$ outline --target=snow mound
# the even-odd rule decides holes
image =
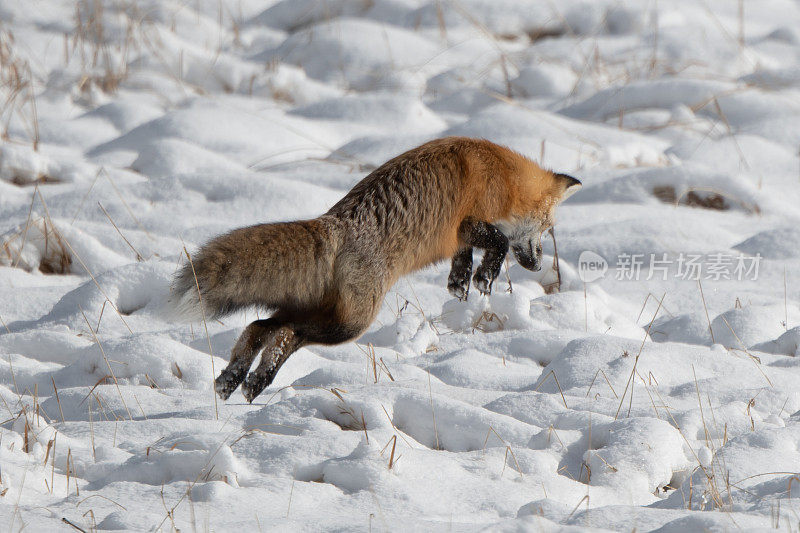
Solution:
[[[209,437],[200,437],[178,433],[166,437],[161,444],[163,449],[151,454],[139,453],[132,455],[121,464],[116,461],[104,461],[91,466],[87,473],[87,477],[96,483],[127,482],[136,482],[151,485],[161,485],[176,481],[184,481],[193,482],[199,480],[206,482],[222,481],[238,487],[238,479],[247,475],[247,468],[237,460],[229,445]],[[206,489],[193,494],[201,496],[201,501],[211,494],[207,485]]]
[[[711,327],[716,342],[735,349],[746,349],[758,343],[762,343],[774,339],[786,331],[789,326],[797,324],[800,319],[800,313],[795,306],[784,307],[777,305],[771,306],[749,306],[738,309],[732,309],[721,314],[712,320]]]
[[[797,357],[800,352],[800,326],[791,329],[783,333],[776,339],[760,343],[752,346],[753,350],[770,353]]]
[[[431,373],[445,383],[456,386],[469,386],[497,390],[508,390],[531,388],[539,376],[541,369],[537,366],[525,365],[503,360],[495,356],[472,349],[466,349],[456,353],[444,360],[439,360],[427,368]]]
[[[705,469],[699,469],[691,476],[694,489],[691,495],[688,490],[689,483],[685,483],[680,490],[670,496],[670,501],[685,497],[687,502],[691,500],[693,508],[705,510],[728,510],[747,512],[780,499],[789,497],[791,472],[798,459],[797,441],[798,431],[796,427],[781,427],[762,430],[757,433],[749,432],[730,440],[719,448],[714,455],[713,462]],[[725,471],[737,488],[723,500],[720,486],[717,481],[717,475]],[[777,448],[782,451],[779,457],[772,456],[769,451]],[[798,498],[792,493],[791,499]]]
[[[296,119],[292,119],[277,111],[273,111],[256,114],[240,108],[215,102],[195,102],[182,109],[177,109],[131,130],[118,138],[98,146],[88,153],[94,157],[110,152],[124,150],[138,151],[142,145],[146,146],[160,140],[177,137],[217,153],[242,158],[246,161],[255,161],[265,155],[279,152],[299,150],[316,155],[324,153],[317,144],[310,140],[307,133],[298,133],[302,129]],[[283,129],[283,134],[278,136],[273,135],[273,128]],[[219,135],[218,131],[226,131],[225,136]]]
[[[520,71],[518,76],[510,82],[516,94],[523,98],[563,96],[568,95],[573,89],[579,79],[572,69],[556,64],[543,64],[524,68]]]
[[[82,312],[88,317],[89,321],[96,324],[107,302],[118,314],[112,319],[124,320],[124,317],[144,310],[158,312],[162,308],[168,292],[173,269],[169,264],[149,262],[147,263],[134,263],[110,270],[83,283],[75,289],[65,294],[42,319],[47,322],[59,322],[66,321],[76,326],[83,321]]]
[[[55,373],[54,378],[65,386],[75,386],[115,377],[118,382],[126,384],[167,387],[190,388],[200,390],[209,390],[212,386],[212,358],[207,354],[187,347],[181,343],[144,334],[139,334],[123,340],[113,339],[101,340],[100,344],[95,345],[78,350],[74,361]],[[222,360],[217,360],[215,366],[220,367],[224,364]],[[174,354],[168,359],[164,357],[164,352]]]
[[[661,150],[667,148],[667,144],[646,142],[637,134],[597,124],[587,124],[562,116],[504,103],[497,103],[476,113],[468,120],[447,130],[445,134],[490,138],[528,155],[539,155],[545,142],[546,164],[560,170],[574,167],[577,157],[591,159],[604,160],[615,166],[659,165],[665,160]]]
[[[800,232],[795,228],[789,228],[787,227],[762,231],[750,237],[735,245],[733,248],[754,256],[757,254],[768,258],[783,259],[797,257],[800,253]]]
[[[432,409],[430,398],[423,394],[407,394],[398,397],[394,404],[392,421],[394,426],[429,448],[447,450],[452,452],[480,450],[484,448],[488,434],[493,430],[509,443],[517,445],[523,445],[538,428],[503,415],[492,413],[471,405],[443,397],[436,397]],[[494,447],[499,444],[496,440],[492,440]]]
[[[654,322],[650,332],[650,335],[653,340],[659,342],[677,342],[689,344],[712,345],[712,338],[710,332],[710,326],[706,317],[699,314],[685,314],[672,317],[660,317]]]
[[[748,176],[741,175],[720,174],[707,167],[693,164],[635,171],[625,175],[596,185],[584,186],[580,194],[574,201],[591,202],[613,201],[646,204],[652,204],[659,201],[674,205],[683,204],[722,210],[734,209],[750,213],[756,213],[760,211],[759,204],[770,203]],[[720,199],[703,201],[712,196]],[[698,200],[692,201],[692,193],[697,196]]]
[[[416,98],[398,96],[391,94],[376,94],[367,96],[346,96],[338,98],[322,100],[313,104],[295,109],[292,114],[311,119],[351,122],[364,127],[377,128],[389,122],[406,132],[435,132],[444,129],[445,123]]]
[[[180,174],[187,174],[201,172],[218,175],[236,173],[242,173],[245,169],[240,165],[226,157],[178,139],[167,138],[144,144],[137,157],[131,164],[131,169],[154,178],[168,177]]]
[[[282,60],[302,67],[310,77],[344,87],[362,91],[381,89],[412,89],[424,86],[424,79],[418,73],[436,55],[437,49],[429,40],[412,31],[357,18],[342,17],[332,21],[325,21],[293,33],[287,39],[274,53]]]
[[[562,468],[570,472],[573,476],[587,480],[589,485],[612,487],[622,495],[623,501],[646,503],[652,496],[639,500],[641,494],[651,494],[669,484],[676,472],[691,469],[691,462],[684,452],[684,441],[678,430],[666,422],[650,418],[627,418],[629,419],[594,424],[582,432],[581,437],[569,445],[567,454],[562,461]],[[544,430],[532,438],[529,446],[534,448],[548,446],[548,431]]]
[[[644,331],[629,319],[615,312],[609,304],[611,299],[602,293],[595,293],[588,295],[574,291],[570,291],[541,297],[531,304],[531,318],[536,323],[548,326],[554,329],[564,329],[582,331],[600,334],[609,334],[621,337],[634,338],[640,338],[644,337]]]
[[[584,394],[597,388],[605,396],[609,394],[619,396],[629,383],[635,366],[639,375],[655,378],[661,387],[682,384],[681,369],[691,369],[694,364],[698,378],[713,372],[715,368],[744,368],[747,362],[734,356],[720,358],[717,352],[708,348],[678,344],[645,342],[605,336],[592,336],[570,342],[556,358],[544,370],[534,390],[555,393],[577,389]]]
[[[617,87],[613,87],[599,91],[592,96],[581,102],[567,106],[560,112],[568,117],[602,121],[609,117],[615,117],[622,113],[639,109],[656,108],[670,109],[676,105],[681,104],[692,107],[704,104],[713,98],[715,94],[727,92],[734,88],[733,84],[720,81],[673,78],[648,81],[636,81]]]

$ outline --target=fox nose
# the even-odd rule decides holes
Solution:
[[[532,271],[539,271],[541,268],[541,258],[542,252],[541,245],[536,245],[534,246],[532,241],[525,242],[512,244],[512,249],[517,261],[522,267]]]

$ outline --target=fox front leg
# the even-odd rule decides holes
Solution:
[[[484,249],[484,256],[473,277],[473,282],[476,288],[483,294],[490,294],[493,282],[500,273],[501,267],[509,248],[509,240],[497,227],[489,223],[472,219],[465,219],[459,227],[459,239],[470,246]]]
[[[473,255],[473,248],[469,246],[459,250],[452,258],[451,269],[448,279],[448,290],[450,294],[462,301],[467,300],[470,283],[470,279],[472,275]]]

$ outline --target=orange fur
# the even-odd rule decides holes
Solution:
[[[450,258],[463,243],[458,243],[457,230],[462,221],[468,217],[493,223],[499,220],[516,220],[526,217],[539,218],[548,227],[552,224],[553,212],[565,190],[565,186],[552,171],[543,168],[525,156],[506,147],[481,139],[451,137],[438,140],[408,152],[410,154],[424,147],[433,146],[432,153],[434,157],[443,155],[456,148],[463,159],[463,175],[459,177],[462,184],[459,201],[460,207],[455,215],[447,223],[436,246],[414,262],[415,270],[432,262]]]

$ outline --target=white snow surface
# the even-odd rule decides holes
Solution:
[[[161,0],[117,1],[0,0],[0,485],[0,529],[7,531],[101,530],[314,531],[706,531],[800,529],[800,159],[800,5],[792,1],[510,0]],[[559,208],[555,229],[561,285],[557,291],[552,239],[545,239],[545,270],[534,274],[509,261],[490,296],[457,302],[445,290],[449,263],[435,265],[401,280],[389,291],[377,320],[359,341],[331,347],[310,346],[295,353],[251,406],[237,391],[226,403],[214,398],[213,385],[239,332],[258,315],[254,309],[218,321],[172,324],[163,315],[171,278],[186,257],[212,236],[239,226],[318,216],[377,165],[406,149],[447,134],[481,137],[512,147],[546,166],[582,179],[585,188]],[[651,254],[761,257],[756,280],[648,275]],[[583,283],[577,261],[587,249],[609,262],[605,278]],[[617,276],[619,254],[644,254],[639,279]]]

